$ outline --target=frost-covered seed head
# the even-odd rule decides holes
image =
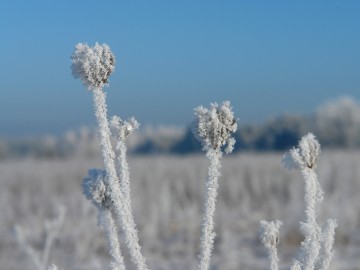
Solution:
[[[259,233],[259,237],[263,245],[267,248],[275,247],[278,244],[279,240],[279,229],[282,224],[282,222],[278,220],[269,222],[264,220],[263,219],[260,223]]]
[[[110,126],[113,133],[115,135],[122,140],[124,140],[134,131],[138,129],[140,125],[137,120],[133,117],[132,117],[127,121],[123,121],[120,117],[116,116],[113,116],[110,122]]]
[[[289,153],[285,154],[283,158],[283,162],[284,166],[288,169],[292,169],[297,168],[303,169],[307,168],[312,169],[316,168],[316,163],[321,152],[320,148],[320,144],[316,138],[312,133],[308,133],[308,134],[302,137],[297,148],[294,148],[289,151]]]
[[[222,147],[226,145],[225,152],[228,154],[232,152],[235,143],[235,139],[231,135],[236,131],[237,127],[236,119],[234,117],[234,113],[232,112],[232,108],[229,101],[226,101],[219,107],[217,103],[212,103],[210,109],[205,108],[201,106],[195,108],[195,118],[193,128],[193,132],[197,138],[202,144],[203,150],[208,152],[213,150],[216,151],[220,151]]]
[[[95,169],[90,169],[88,172],[88,176],[85,177],[82,184],[83,189],[83,193],[87,199],[89,199],[96,207],[101,208],[111,208],[112,204],[110,197],[110,193],[106,183],[106,179],[107,175],[105,170]]]
[[[71,67],[74,78],[80,78],[84,85],[90,90],[98,88],[102,88],[108,84],[108,79],[110,75],[115,69],[115,58],[108,45],[104,44],[100,44],[96,43],[94,47],[90,47],[86,44],[79,43],[75,46],[75,50],[71,57],[72,63]]]

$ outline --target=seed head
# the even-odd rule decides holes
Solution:
[[[211,104],[211,108],[209,109],[202,107],[202,106],[195,108],[195,118],[193,128],[193,132],[197,138],[202,144],[204,151],[220,151],[222,147],[226,145],[225,152],[228,154],[232,152],[235,141],[231,134],[237,130],[237,125],[232,108],[229,101],[225,101],[220,107],[215,103]]]
[[[284,166],[288,169],[298,168],[303,169],[307,168],[312,169],[316,169],[316,163],[320,154],[320,144],[316,138],[312,133],[308,133],[307,135],[303,136],[299,142],[298,147],[291,149],[288,153],[284,155],[283,162]]]
[[[74,78],[80,78],[84,85],[90,90],[98,88],[102,88],[108,84],[108,79],[110,75],[115,69],[115,58],[108,45],[104,44],[100,45],[97,42],[94,47],[90,47],[86,44],[79,43],[75,46],[75,50],[71,57],[72,63],[71,67]]]
[[[259,233],[259,237],[263,245],[268,248],[274,247],[278,244],[279,240],[279,229],[282,224],[282,222],[278,220],[269,222],[264,220],[263,219],[260,223]]]
[[[84,179],[82,185],[83,189],[83,193],[87,199],[89,199],[96,207],[101,208],[110,208],[112,204],[110,197],[110,193],[108,187],[106,183],[106,171],[98,169],[90,169],[87,176]]]

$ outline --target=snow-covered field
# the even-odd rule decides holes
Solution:
[[[100,159],[71,158],[71,159],[0,161],[0,270],[35,269],[25,252],[20,248],[15,239],[14,224],[22,226],[27,240],[40,253],[45,244],[44,222],[55,216],[59,204],[67,208],[65,221],[60,234],[53,247],[50,261],[65,270],[96,269],[106,269],[109,261],[105,237],[97,226],[97,211],[82,194],[81,183],[89,168],[100,168],[102,163]],[[258,222],[263,219],[272,220],[279,219],[283,221],[279,250],[282,268],[287,268],[302,238],[298,228],[303,216],[303,181],[299,171],[288,172],[281,167],[281,154],[260,154],[242,153],[224,159],[216,215],[216,237],[212,268],[222,270],[243,269],[247,270],[269,269],[265,251],[257,238]],[[182,156],[134,157],[129,160],[131,175],[131,191],[134,213],[140,234],[141,245],[151,269],[195,269],[199,246],[203,183],[207,173],[208,160],[203,156]],[[339,225],[336,232],[335,256],[331,269],[360,269],[360,152],[325,152],[321,156],[318,170],[320,182],[326,193],[319,215],[320,223],[330,217],[337,218]]]

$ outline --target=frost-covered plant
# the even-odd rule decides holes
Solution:
[[[86,44],[80,43],[76,45],[75,50],[72,56],[72,70],[74,78],[80,78],[84,85],[88,87],[89,90],[92,90],[96,88],[102,88],[108,84],[108,79],[110,75],[115,69],[115,58],[108,45],[104,44],[100,45],[101,44],[96,43],[94,47],[90,47]]]
[[[110,125],[112,132],[117,141],[116,145],[115,150],[117,156],[118,166],[118,173],[120,182],[121,190],[125,198],[125,202],[127,203],[129,208],[131,209],[130,192],[130,182],[129,169],[126,156],[127,148],[125,140],[131,133],[139,128],[139,124],[133,116],[129,121],[125,121],[121,120],[121,118],[117,116],[113,116],[111,120]]]
[[[85,44],[80,43],[76,45],[75,50],[71,57],[72,61],[72,70],[75,78],[80,78],[86,87],[90,90],[92,90],[94,102],[95,114],[98,125],[99,138],[106,175],[104,179],[104,184],[110,195],[113,211],[125,234],[126,242],[128,248],[133,262],[139,270],[143,270],[148,269],[144,257],[141,252],[141,248],[139,242],[138,234],[129,204],[127,203],[119,184],[119,177],[116,170],[115,163],[115,153],[111,144],[110,136],[111,136],[107,114],[106,97],[103,88],[108,82],[108,78],[114,69],[115,58],[109,47],[105,44],[100,45],[96,44],[92,48]]]
[[[195,109],[195,117],[193,129],[194,134],[198,138],[202,145],[207,157],[210,161],[210,165],[208,171],[208,176],[206,182],[206,192],[204,204],[204,214],[202,224],[201,249],[200,260],[198,268],[202,270],[206,270],[209,269],[211,255],[214,244],[214,240],[215,236],[213,215],[214,217],[218,185],[218,180],[221,174],[220,172],[222,153],[222,147],[226,147],[224,151],[228,154],[232,152],[235,140],[231,135],[237,130],[237,124],[229,101],[225,101],[220,107],[216,103],[212,104],[210,110],[201,106]]]
[[[120,244],[118,238],[118,231],[111,211],[113,204],[110,197],[110,192],[107,187],[106,180],[106,173],[104,170],[94,169],[90,169],[88,175],[88,176],[84,178],[83,183],[83,192],[87,199],[89,199],[97,208],[99,212],[98,215],[98,222],[105,232],[108,242],[110,254],[112,258],[112,262],[110,263],[111,269],[116,270],[125,270],[125,266],[123,257],[121,253]]]
[[[338,225],[336,220],[334,219],[328,219],[323,229],[323,231],[321,237],[321,248],[319,258],[316,269],[323,270],[325,270],[329,268],[331,260],[333,256],[333,249],[335,238],[335,230]]]
[[[292,270],[299,270],[328,269],[333,253],[333,248],[335,229],[337,225],[336,221],[332,219],[328,220],[323,229],[318,224],[316,220],[316,207],[323,199],[323,193],[315,171],[320,153],[320,144],[312,133],[308,133],[307,135],[303,136],[299,142],[298,147],[291,149],[288,153],[284,155],[283,162],[284,166],[288,169],[300,169],[305,181],[304,195],[305,207],[305,222],[301,222],[301,229],[305,237],[301,244],[299,258],[295,259],[291,267]]]
[[[51,250],[53,246],[54,242],[58,236],[64,223],[66,210],[64,206],[59,206],[57,211],[57,215],[54,219],[50,220],[46,220],[44,224],[45,236],[45,241],[43,249],[41,254],[34,249],[27,241],[24,232],[23,228],[19,225],[15,225],[15,234],[17,241],[22,248],[38,270],[46,270],[48,266],[50,258]]]
[[[196,117],[194,121],[193,129],[193,133],[202,144],[203,150],[210,154],[216,152],[220,153],[223,146],[226,146],[225,151],[228,154],[232,152],[235,143],[235,139],[231,136],[237,130],[237,124],[229,101],[224,101],[220,108],[217,103],[212,103],[210,109],[205,108],[202,106],[200,106],[195,109],[195,113]]]
[[[279,261],[277,253],[277,249],[276,247],[279,241],[279,229],[282,224],[282,222],[278,220],[269,222],[264,220],[263,219],[260,223],[259,236],[262,243],[266,248],[267,250],[270,261],[270,269],[273,270],[278,270],[278,265]]]
[[[92,202],[94,206],[96,206],[99,210],[106,209],[111,209],[112,203],[110,196],[110,192],[107,187],[106,180],[106,171],[98,169],[90,169],[88,172],[88,176],[85,177],[82,184],[84,194],[86,198]]]
[[[315,269],[316,262],[318,258],[321,246],[321,229],[316,220],[316,204],[321,202],[323,199],[323,192],[319,183],[315,170],[320,153],[320,144],[312,133],[309,133],[303,137],[302,137],[297,148],[294,148],[289,151],[288,155],[285,156],[284,163],[287,168],[299,168],[303,175],[305,182],[305,192],[304,196],[305,204],[305,222],[301,224],[301,229],[305,237],[305,238],[301,245],[301,249],[299,258],[299,262],[301,266],[301,269],[308,269],[310,270]]]

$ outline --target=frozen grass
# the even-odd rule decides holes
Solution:
[[[36,251],[42,252],[45,244],[43,221],[56,217],[57,204],[64,205],[67,209],[66,219],[58,240],[55,240],[49,262],[58,265],[61,269],[78,270],[82,269],[93,270],[101,269],[111,261],[108,254],[107,243],[103,233],[97,225],[97,210],[82,195],[81,182],[88,169],[101,166],[102,160],[90,160],[80,159],[46,161],[42,160],[6,161],[0,162],[0,269],[12,270],[23,269],[32,270],[32,264],[17,244],[14,234],[14,223],[23,227],[25,236]],[[291,263],[291,259],[296,253],[299,243],[303,240],[297,224],[303,217],[303,180],[299,172],[287,172],[281,167],[281,154],[246,154],[224,158],[222,174],[215,217],[215,231],[218,236],[215,240],[212,261],[214,269],[228,270],[237,269],[269,269],[266,251],[256,236],[259,221],[263,219],[271,220],[276,219],[282,220],[284,224],[280,231],[279,255],[282,269]],[[207,172],[208,161],[202,156],[174,157],[136,157],[129,160],[132,178],[131,184],[133,209],[144,252],[147,256],[149,266],[153,269],[195,269],[199,252],[199,245],[204,176]],[[336,231],[335,254],[330,269],[356,269],[360,262],[360,217],[358,209],[360,209],[360,152],[323,152],[317,170],[320,182],[325,192],[325,199],[319,210],[319,222],[323,223],[328,216],[338,219],[339,226]],[[125,261],[130,254],[124,253]]]

